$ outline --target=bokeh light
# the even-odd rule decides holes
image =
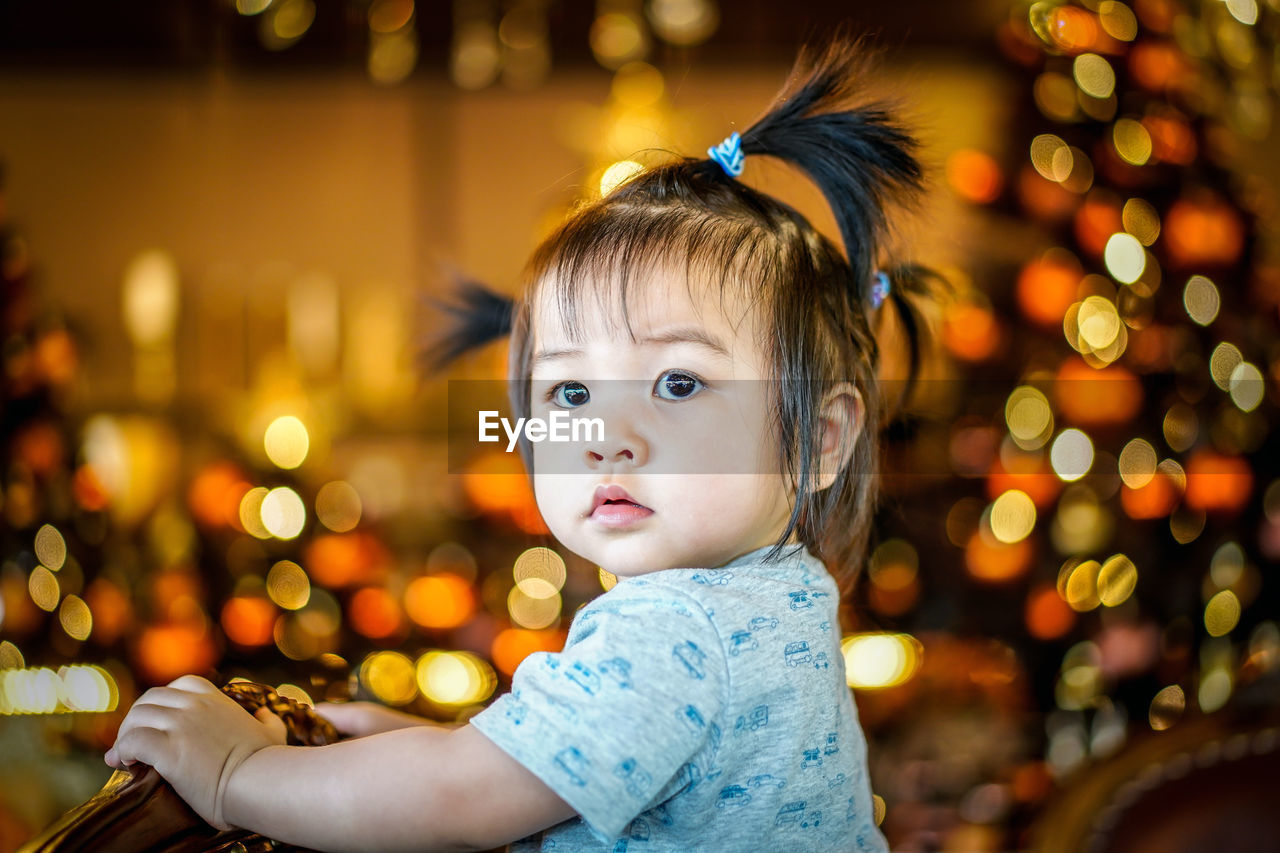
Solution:
[[[1127,442],[1118,459],[1118,471],[1124,485],[1132,489],[1139,489],[1151,482],[1155,475],[1158,462],[1157,454],[1153,446],[1144,439],[1137,438]]]
[[[1026,449],[1037,449],[1045,444],[1052,433],[1054,425],[1053,414],[1047,397],[1038,388],[1024,385],[1015,389],[1006,400],[1005,417],[1010,434],[1019,447]]]
[[[96,665],[74,664],[59,667],[57,671],[47,667],[27,668],[21,666],[0,668],[0,715],[16,715],[70,713],[102,713],[116,710],[119,699],[119,689],[113,675],[102,667]]]
[[[1104,259],[1108,272],[1118,281],[1125,284],[1132,284],[1140,279],[1146,267],[1146,252],[1141,242],[1129,233],[1115,233],[1107,240],[1104,252]]]
[[[1180,719],[1186,708],[1186,702],[1185,693],[1180,685],[1171,685],[1163,688],[1153,697],[1149,707],[1149,723],[1152,729],[1158,731],[1167,730]]]
[[[516,560],[512,568],[513,578],[517,587],[521,587],[525,594],[535,598],[547,598],[561,590],[567,578],[565,562],[559,554],[549,548],[538,546],[524,551]]]
[[[1004,492],[991,505],[989,524],[992,532],[996,539],[1005,544],[1015,543],[1027,537],[1033,529],[1036,521],[1036,511],[1034,501],[1023,491],[1015,489]]]
[[[73,594],[64,598],[59,609],[59,622],[66,634],[77,641],[84,641],[88,639],[92,631],[93,621],[90,609],[86,602],[78,596]]]
[[[855,689],[876,690],[893,687],[904,683],[913,677],[921,665],[923,658],[923,646],[917,639],[907,634],[873,632],[846,636],[842,639],[841,650],[845,663],[847,684]]]
[[[600,195],[606,196],[613,192],[616,188],[645,171],[643,165],[633,160],[622,160],[612,164],[606,168],[600,180]]]
[[[306,523],[306,509],[301,497],[290,487],[276,487],[263,496],[260,509],[261,525],[271,536],[286,540],[293,539],[300,535]]]
[[[298,610],[305,606],[310,599],[311,585],[306,573],[298,564],[288,560],[282,560],[273,565],[266,578],[266,590],[269,597],[274,603],[287,610]]]
[[[431,629],[448,629],[457,627],[468,621],[475,612],[476,602],[472,585],[464,578],[448,572],[418,576],[407,585],[405,593],[405,609],[411,620],[420,626]]]
[[[946,164],[946,175],[948,183],[957,194],[969,202],[977,204],[986,204],[995,201],[1002,191],[1004,183],[1003,176],[997,163],[989,154],[973,149],[962,149],[952,153],[948,158]]]
[[[1042,584],[1032,589],[1028,594],[1025,609],[1025,620],[1029,633],[1037,639],[1046,641],[1056,639],[1064,635],[1074,626],[1076,619],[1075,612],[1062,598],[1054,584]]]
[[[357,591],[350,600],[348,611],[351,625],[361,635],[374,639],[386,639],[398,633],[402,625],[402,613],[400,605],[389,591],[381,587],[366,587]]]
[[[1233,403],[1243,412],[1251,412],[1259,406],[1265,396],[1265,381],[1259,367],[1247,362],[1241,362],[1231,372],[1228,383],[1228,389]]]
[[[1051,445],[1050,458],[1055,474],[1065,482],[1073,482],[1085,476],[1093,466],[1094,458],[1093,443],[1083,431],[1075,428],[1069,428],[1061,432]]]
[[[263,443],[266,454],[273,464],[283,469],[295,469],[306,460],[310,446],[310,436],[304,423],[294,415],[279,416],[271,422],[265,431]]]
[[[1072,559],[1063,564],[1059,572],[1058,589],[1061,596],[1074,611],[1085,612],[1095,609],[1102,602],[1098,595],[1097,581],[1102,565],[1095,560],[1078,560]]]
[[[508,611],[512,622],[522,627],[535,630],[547,628],[556,623],[560,616],[562,605],[561,596],[550,584],[540,579],[533,579],[541,584],[533,584],[536,595],[530,595],[522,585],[513,586],[508,596],[507,603]]]
[[[1212,596],[1206,604],[1204,611],[1204,623],[1206,631],[1210,636],[1217,637],[1224,636],[1234,630],[1239,621],[1241,613],[1241,604],[1235,593],[1229,588],[1218,592]]]
[[[421,656],[416,665],[416,677],[418,688],[427,699],[440,705],[465,705],[483,702],[493,693],[497,683],[496,675],[488,663],[469,653],[431,650]]]
[[[32,572],[28,580],[28,588],[31,599],[41,610],[52,612],[57,608],[61,593],[60,587],[56,576],[46,566],[37,566]]]
[[[34,541],[34,549],[37,559],[45,566],[54,572],[61,569],[67,557],[67,549],[65,540],[57,528],[50,524],[45,524],[37,531]]]
[[[317,492],[315,506],[317,518],[325,527],[336,533],[344,533],[356,528],[360,521],[363,509],[359,494],[354,487],[344,481],[333,481],[323,485]]]
[[[717,0],[651,0],[646,6],[647,15],[656,35],[664,41],[682,47],[692,47],[705,41],[715,32],[720,20]]]
[[[273,535],[263,522],[262,517],[262,508],[263,502],[270,490],[265,487],[254,487],[245,492],[239,504],[238,518],[241,526],[246,532],[258,539],[268,539]]]
[[[275,623],[279,611],[269,599],[260,595],[235,595],[227,599],[222,608],[220,622],[223,632],[232,642],[245,647],[259,647],[268,645],[272,642]]]
[[[561,630],[533,630],[518,628],[508,628],[498,633],[493,642],[491,652],[494,663],[501,672],[511,676],[526,657],[536,652],[559,652],[563,646],[565,635]]]
[[[390,705],[405,705],[414,699],[418,691],[415,663],[402,653],[393,651],[380,651],[370,654],[361,664],[359,670],[359,680],[378,700]]]
[[[1139,198],[1130,198],[1125,204],[1122,210],[1122,223],[1125,231],[1132,235],[1144,246],[1148,247],[1154,244],[1160,233],[1160,220],[1156,209],[1148,202]]]
[[[1137,584],[1138,576],[1136,565],[1125,554],[1116,554],[1109,558],[1101,565],[1096,578],[1096,586],[1097,596],[1102,604],[1109,607],[1119,606],[1131,596]]]
[[[1077,84],[1083,92],[1093,98],[1102,99],[1107,98],[1114,92],[1116,81],[1115,73],[1110,64],[1104,57],[1090,53],[1084,53],[1077,56],[1073,63],[1073,75]]]

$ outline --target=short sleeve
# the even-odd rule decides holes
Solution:
[[[619,837],[633,818],[648,808],[702,750],[719,742],[719,725],[729,684],[722,644],[707,614],[694,599],[677,590],[635,579],[620,584],[584,607],[575,618],[563,652],[532,654],[516,669],[512,689],[470,720],[473,726],[537,776],[579,813],[592,831],[607,841]]]

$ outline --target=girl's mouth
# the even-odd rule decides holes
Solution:
[[[603,485],[596,488],[591,509],[587,517],[605,526],[617,528],[633,525],[654,514],[653,510],[638,503],[622,487],[615,485]]]

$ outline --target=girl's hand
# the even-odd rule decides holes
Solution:
[[[223,819],[223,798],[233,773],[245,759],[262,748],[286,743],[286,728],[281,720],[264,707],[253,717],[206,679],[187,674],[162,687],[149,689],[135,702],[122,723],[114,745],[105,753],[106,764],[118,769],[139,762],[152,766],[204,820],[221,830],[234,828]]]
[[[328,720],[343,734],[355,737],[362,737],[371,734],[414,726],[434,726],[438,724],[420,717],[391,709],[376,703],[362,702],[322,703],[315,706],[315,711],[321,716]]]

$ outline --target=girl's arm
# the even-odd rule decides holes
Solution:
[[[324,851],[470,850],[492,848],[573,817],[575,812],[535,776],[472,727],[413,726],[321,747],[286,747],[283,723],[264,709],[254,718],[205,679],[185,675],[166,687],[149,689],[131,708],[106,759],[115,768],[138,762],[152,765],[201,816],[218,828],[241,827],[284,841]]]
[[[575,812],[537,778],[470,725],[454,729],[415,726],[322,747],[270,746],[249,756],[232,775],[223,804],[227,822],[281,840],[324,851],[483,850],[499,846],[575,816]]]
[[[339,732],[349,736],[358,737],[413,726],[432,726],[450,728],[454,726],[435,722],[371,702],[358,701],[335,703],[325,702],[315,706],[315,711],[335,726]]]

